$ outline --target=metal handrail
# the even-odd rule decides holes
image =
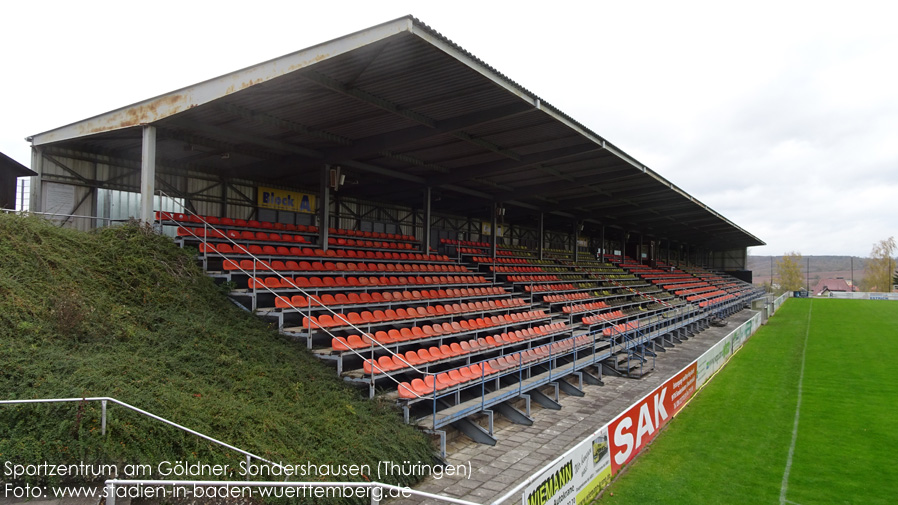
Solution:
[[[381,482],[287,482],[255,481],[199,481],[110,479],[105,481],[105,495],[107,505],[115,505],[116,496],[115,491],[116,486],[150,485],[160,486],[165,485],[177,486],[278,487],[317,488],[336,487],[373,488],[379,491],[371,492],[371,504],[378,504],[382,495],[379,490],[387,489],[461,505],[481,505],[474,502],[438,495]],[[102,405],[101,433],[105,436],[107,402],[111,402],[213,443],[244,455],[248,463],[254,459],[288,471],[287,466],[274,462],[211,437],[111,397],[87,397],[79,398],[0,400],[0,405],[100,401]]]
[[[111,402],[178,429],[208,441],[244,455],[248,461],[255,459],[284,469],[284,465],[274,462],[201,433],[159,416],[111,397],[85,397],[83,398],[32,399],[16,400],[0,400],[0,405],[51,403],[77,402],[100,401],[102,406],[101,421],[101,435],[105,435],[107,422],[106,416],[107,406],[107,402]]]
[[[0,208],[0,211],[10,214],[16,214],[31,215],[53,217],[65,217],[67,222],[69,218],[74,218],[104,221],[109,223],[118,222],[127,222],[129,219],[117,219],[94,216],[89,216],[73,214],[28,211]]]
[[[108,396],[98,396],[87,398],[43,398],[24,400],[0,400],[0,405],[10,405],[34,403],[56,403],[79,402],[100,402],[102,406],[102,411],[100,425],[100,435],[106,435],[106,405],[108,401],[131,410],[145,416],[183,431],[246,456],[247,462],[254,459],[282,468],[285,466],[239,448],[227,443],[186,427],[142,409]]]
[[[394,352],[375,339],[366,332],[356,326],[331,308],[319,303],[318,305],[353,329],[364,335],[376,345],[391,355],[395,356],[418,373],[425,375],[437,375],[427,373],[422,371],[410,363],[402,356]],[[201,240],[206,241],[206,230],[210,228],[220,233],[219,229],[202,219],[200,215],[195,213],[180,203],[183,211],[200,219],[204,229],[204,236]],[[255,265],[259,262],[265,262],[255,255],[246,250],[245,254],[251,256],[255,270],[251,273],[245,270],[238,265],[238,270],[254,278],[256,276]],[[326,328],[318,325],[316,321],[315,326],[333,338],[337,337]],[[221,233],[223,238],[235,246],[240,245],[225,233]],[[265,272],[270,272],[283,280],[287,279],[279,272],[270,269]],[[296,289],[304,296],[311,297],[309,293],[296,285]],[[374,380],[374,369],[384,372],[376,364],[372,364],[372,383]],[[269,287],[264,285],[262,287],[277,298],[278,294]],[[350,351],[365,360],[364,355],[354,349],[349,348]],[[301,311],[301,309],[288,300],[287,303],[294,310]],[[400,386],[400,382],[390,375],[385,376]],[[174,199],[161,190],[159,190],[160,197],[164,196]],[[227,259],[224,255],[215,250],[215,254],[223,258]],[[372,362],[373,358],[374,345],[372,346]],[[193,237],[199,239],[199,237],[191,233]],[[160,211],[160,223],[161,217],[163,211]],[[203,253],[208,255],[208,250]],[[416,396],[420,396],[413,392]]]

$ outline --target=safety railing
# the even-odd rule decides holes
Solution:
[[[432,401],[432,420],[431,429],[435,430],[477,412],[486,410],[493,405],[524,394],[531,390],[559,379],[586,366],[597,363],[595,356],[591,362],[577,364],[576,354],[584,349],[586,344],[577,346],[575,342],[578,337],[573,337],[557,340],[532,348],[510,353],[501,357],[515,364],[511,367],[488,373],[487,368],[493,369],[488,363],[498,358],[492,358],[473,363],[471,365],[480,369],[481,375],[459,387],[451,387],[444,391],[438,390],[435,379],[433,389],[426,399]],[[470,401],[471,405],[464,409],[439,417],[437,407],[439,400],[450,397],[459,397],[462,391],[470,391],[480,389],[479,403],[476,397]],[[503,377],[507,377],[517,375],[517,383],[500,389],[503,393],[488,400],[486,387],[488,383],[500,384]],[[524,371],[532,372],[538,366],[547,368],[540,373],[547,375],[542,379],[524,386]],[[548,353],[544,358],[524,363],[524,353],[545,346]],[[559,366],[558,359],[573,356],[570,366]],[[593,338],[591,342],[594,356],[597,341]],[[569,349],[561,350],[568,345],[572,345]]]
[[[524,394],[531,390],[562,378],[589,366],[598,365],[618,350],[628,351],[646,343],[650,340],[694,322],[699,318],[704,317],[704,313],[695,308],[672,309],[670,317],[644,324],[638,333],[634,330],[623,332],[618,331],[610,337],[597,338],[603,329],[551,342],[548,355],[536,361],[524,362],[523,354],[542,346],[534,347],[500,356],[517,364],[512,368],[508,368],[492,374],[486,373],[486,363],[497,358],[492,358],[471,364],[481,370],[481,375],[468,382],[439,390],[436,379],[428,396],[416,395],[418,400],[432,401],[430,427],[434,430],[514,397]],[[437,407],[438,403],[451,397],[458,398],[463,391],[476,391],[480,394],[466,402],[467,407],[440,416]],[[511,375],[518,375],[516,383],[499,389],[487,393],[486,388],[488,384]],[[524,373],[533,371],[537,366],[545,368],[540,373],[545,375],[541,380],[524,385]],[[590,337],[590,344],[573,345],[568,349],[558,350],[567,343],[584,336]],[[598,350],[599,341],[608,341],[612,346],[607,350]],[[590,356],[582,355],[585,349],[590,349]],[[649,319],[637,317],[630,320],[639,321]],[[571,360],[560,364],[559,360]]]
[[[120,223],[130,221],[127,219],[116,219],[82,215],[61,213],[21,211],[7,209],[0,209],[2,212],[11,214],[32,215],[42,217],[52,222],[56,222],[60,228],[72,221],[77,220],[85,220],[94,221],[98,223],[105,223],[106,226],[116,223]]]
[[[474,502],[425,492],[406,487],[379,482],[323,482],[249,481],[146,480],[109,479],[105,481],[105,496],[107,505],[115,505],[117,497],[130,497],[129,493],[118,491],[133,486],[153,486],[156,492],[160,486],[181,487],[184,491],[183,496],[179,496],[177,490],[169,494],[155,492],[153,496],[196,498],[197,489],[222,488],[228,491],[227,497],[233,497],[233,490],[242,491],[253,488],[292,488],[295,496],[298,490],[305,490],[311,493],[315,490],[331,488],[356,490],[361,489],[368,490],[365,495],[371,498],[371,504],[379,504],[383,498],[392,498],[416,496],[463,505],[480,505]],[[288,475],[290,470],[289,466],[269,460],[154,414],[111,397],[91,397],[83,398],[0,400],[0,405],[15,405],[49,403],[101,402],[101,435],[105,437],[107,425],[107,405],[110,403],[118,405],[212,443],[245,456],[248,468],[254,460],[279,468]],[[357,491],[349,497],[361,497]],[[203,491],[211,497],[220,495]],[[319,492],[316,492],[309,497],[316,498]]]
[[[101,436],[106,436],[107,420],[107,405],[111,403],[138,413],[144,416],[155,420],[197,437],[245,456],[247,463],[256,460],[278,467],[283,468],[282,464],[270,461],[262,457],[229,444],[144,410],[111,397],[87,397],[83,398],[28,399],[14,400],[0,400],[0,405],[12,405],[54,403],[89,402],[101,402]]]
[[[403,356],[393,351],[352,323],[341,314],[327,306],[319,304],[320,308],[329,313],[339,321],[362,335],[366,335],[372,343],[370,354],[370,358],[373,362],[375,355],[375,350],[379,348],[402,362],[416,372],[427,376],[426,373],[407,361]],[[210,229],[216,232],[221,237],[235,246],[239,245],[233,239],[189,209],[182,205],[184,213],[198,218],[203,226],[203,238],[192,234],[195,238],[205,240]],[[249,255],[253,262],[253,271],[248,271],[237,265],[238,270],[254,279],[257,275],[256,265],[266,263],[262,259],[247,250],[241,254]],[[313,324],[315,329],[320,330],[332,338],[337,338],[329,329],[320,325],[313,318],[309,317],[309,344],[311,344],[311,333]],[[375,386],[375,371],[384,372],[379,367],[373,367],[370,376],[370,389],[373,393]],[[288,280],[280,272],[266,268],[265,273],[274,274],[283,281]],[[308,300],[312,299],[311,294],[296,285],[296,289]],[[285,300],[289,307],[302,314],[301,308],[294,305],[291,300]],[[262,288],[270,293],[277,299],[278,295],[273,289],[263,284]],[[347,350],[364,360],[365,356],[352,347]],[[388,374],[383,374],[399,386],[400,382]],[[228,258],[215,250],[215,254],[224,259]],[[209,255],[209,248],[204,248],[204,255]],[[168,196],[164,192],[159,191],[160,196]]]

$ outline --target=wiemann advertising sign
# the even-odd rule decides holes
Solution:
[[[576,505],[589,503],[594,500],[600,490],[605,487],[611,478],[607,431],[604,427],[588,438],[584,440],[559,460],[537,480],[524,490],[522,505]]]

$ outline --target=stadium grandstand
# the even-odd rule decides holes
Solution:
[[[491,434],[469,418],[493,412],[524,419],[528,416],[510,404],[524,395],[548,408],[558,408],[557,391],[582,396],[584,384],[600,384],[603,373],[638,378],[651,371],[656,357],[707,326],[745,308],[758,295],[746,270],[747,248],[763,242],[587,128],[412,17],[405,17],[28,138],[33,148],[30,211],[81,216],[66,223],[85,230],[131,216],[149,222],[184,246],[195,247],[207,273],[229,287],[235,302],[306,343],[311,352],[332,364],[343,378],[402,407],[406,421],[443,436],[450,425],[486,443]]]

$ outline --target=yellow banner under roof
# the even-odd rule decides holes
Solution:
[[[258,200],[257,205],[261,208],[293,212],[308,213],[314,213],[316,209],[315,195],[260,186],[258,189]]]
[[[491,232],[492,228],[490,221],[482,221],[481,226],[481,233],[484,237],[487,236],[491,236]],[[498,223],[496,230],[496,237],[504,237],[504,225]]]

